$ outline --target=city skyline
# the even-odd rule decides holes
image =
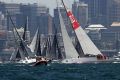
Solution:
[[[53,14],[53,10],[56,8],[57,4],[56,5],[56,0],[31,0],[27,1],[23,0],[0,0],[1,2],[14,3],[28,3],[26,4],[31,3],[29,4],[37,3],[39,5],[45,6],[49,8],[50,9],[50,13],[53,17],[54,15]],[[64,0],[65,4],[66,2],[67,7],[71,9],[72,7],[72,3],[73,5],[74,0]],[[77,1],[79,0],[75,0]],[[60,3],[60,1],[58,2]],[[49,4],[48,5],[48,3],[49,3]],[[70,4],[67,4],[68,3]],[[61,4],[59,4],[59,5],[60,5]]]

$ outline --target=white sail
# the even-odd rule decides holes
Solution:
[[[30,48],[31,52],[34,52],[36,45],[37,40],[38,28],[33,39],[31,43],[28,47]]]
[[[84,54],[88,54],[95,55],[102,54],[91,40],[82,28],[79,24],[77,20],[76,20],[74,16],[70,10],[67,10],[67,14],[69,17],[72,24],[72,26],[75,32],[79,42],[83,50]]]
[[[73,45],[71,40],[67,32],[65,25],[63,21],[63,19],[61,15],[60,10],[58,8],[60,22],[61,32],[62,34],[64,47],[67,60],[69,58],[77,58],[79,56],[74,46]]]

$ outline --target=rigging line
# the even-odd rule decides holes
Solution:
[[[15,42],[17,45],[18,46],[17,38],[15,37],[15,33],[13,28],[12,31],[13,29],[13,34],[15,41]]]
[[[11,16],[9,16],[11,22],[13,26],[14,29],[15,27],[15,31],[16,31],[18,36],[21,41],[22,39],[19,34],[18,32],[12,19]],[[7,11],[8,15],[9,15],[11,14]]]
[[[12,19],[10,15],[9,17],[10,14],[7,10],[7,13],[13,26],[14,29],[15,27],[15,30],[18,36],[22,43],[23,43],[23,39],[21,37],[18,32]],[[27,54],[28,54],[28,53],[25,47],[24,45],[24,47],[25,49],[24,49]]]

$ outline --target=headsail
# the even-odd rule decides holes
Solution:
[[[83,50],[84,54],[88,54],[95,55],[101,54],[102,56],[102,54],[91,40],[82,28],[76,19],[71,11],[67,9],[63,1],[63,0],[62,1],[62,2],[66,10],[68,16],[72,24],[72,26],[75,32],[79,42],[80,43]]]
[[[79,56],[74,46],[73,45],[71,40],[69,36],[65,27],[65,25],[63,21],[63,19],[61,15],[60,10],[58,8],[60,22],[61,31],[63,39],[64,48],[65,50],[66,58],[77,58]]]
[[[31,52],[34,52],[36,45],[37,40],[38,28],[37,30],[34,37],[33,38],[32,42],[31,43],[28,47],[30,48]]]

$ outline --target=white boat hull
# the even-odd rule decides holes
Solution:
[[[115,61],[113,59],[101,60],[99,60],[95,57],[80,57],[82,58],[78,58],[66,59],[62,60],[61,63],[71,64],[74,63],[78,64],[83,63],[104,63],[105,62],[106,63]]]

